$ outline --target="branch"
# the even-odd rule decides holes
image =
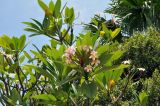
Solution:
[[[62,38],[62,40],[65,38],[69,31],[71,27],[69,26],[64,34]]]
[[[74,44],[73,43],[73,28],[71,26],[71,36],[70,45]]]

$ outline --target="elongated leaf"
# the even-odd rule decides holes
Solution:
[[[54,8],[55,6],[53,1],[50,1],[49,6],[49,8],[52,14],[53,14],[54,10]]]
[[[105,66],[93,74],[99,74],[100,73],[109,71],[114,70],[119,70],[129,67],[129,65],[126,65],[122,64],[120,65],[108,66],[109,67]]]
[[[25,34],[24,36],[23,34],[19,39],[19,43],[18,48],[21,50],[23,50],[25,46],[26,38]]]
[[[25,51],[23,51],[24,55],[30,60],[33,58]]]
[[[61,0],[57,0],[56,5],[55,3],[55,8],[54,13],[55,11],[55,15],[57,18],[60,13],[61,5]]]
[[[47,60],[39,53],[32,50],[30,51],[38,58],[47,66],[51,68],[52,68],[52,67],[51,63],[50,65],[48,61],[47,63]],[[54,69],[54,68],[53,67],[53,69]],[[53,70],[52,69],[52,71],[53,71]]]
[[[28,36],[30,37],[34,37],[35,36],[42,35],[39,33],[35,33],[30,35]]]
[[[55,102],[56,100],[55,96],[54,96],[50,94],[39,94],[41,95],[36,95],[31,97],[35,99],[45,100],[46,101]]]
[[[14,88],[11,92],[11,97],[10,97],[14,102],[19,101],[21,105],[22,102],[21,97],[16,89]]]
[[[27,101],[26,100],[33,94],[32,90],[31,92],[27,92],[23,98],[23,100]]]
[[[42,68],[32,65],[26,65],[23,67],[28,67],[33,69],[37,72],[40,73],[46,77],[50,78],[51,79],[55,77],[51,75],[53,74],[50,74],[47,70],[43,70]]]
[[[30,28],[26,28],[23,30],[30,32],[39,33],[39,31],[35,29]]]
[[[70,20],[69,24],[71,25],[73,22],[75,18],[74,10],[75,9],[71,8],[70,11],[71,16],[70,14]]]
[[[13,100],[4,95],[1,95],[1,98],[11,106],[15,106],[16,104]]]
[[[36,25],[36,24],[29,22],[21,22],[31,28],[38,30],[40,30],[39,26]]]
[[[48,7],[42,0],[38,0],[38,3],[40,7],[44,10],[45,13],[46,11],[48,8]]]
[[[42,53],[38,48],[38,47],[33,44],[33,45],[37,50],[38,52],[31,50],[31,51],[36,57],[37,58],[41,60],[46,66],[49,71],[53,74],[55,75],[55,70],[52,64],[45,59],[41,53]]]
[[[10,45],[10,48],[13,50],[19,51],[18,44],[19,46],[19,39],[18,38],[13,36],[12,39],[12,44],[14,45]]]
[[[113,39],[120,33],[121,29],[119,28],[115,29],[111,34],[111,39]]]
[[[19,58],[19,62],[22,63],[24,62],[25,58],[25,56],[23,55]]]

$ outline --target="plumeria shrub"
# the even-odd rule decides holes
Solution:
[[[79,39],[78,38],[76,42],[73,46],[67,45],[62,45],[61,43],[54,40],[51,40],[51,45],[52,46],[48,45],[43,46],[42,50],[34,51],[31,52],[35,55],[35,61],[42,63],[39,66],[27,65],[26,66],[31,68],[41,74],[48,79],[47,83],[51,86],[52,89],[50,89],[50,95],[54,96],[57,100],[59,100],[65,104],[70,103],[70,105],[75,103],[78,104],[88,104],[95,103],[100,100],[99,99],[95,102],[94,98],[98,97],[98,91],[104,91],[104,89],[112,89],[117,81],[119,80],[124,68],[129,67],[126,65],[114,65],[113,62],[119,58],[123,53],[123,52],[119,50],[115,52],[111,52],[112,47],[111,45],[107,43],[101,46],[99,40],[95,39],[96,37],[91,34],[93,33],[88,33],[84,35],[82,34]],[[35,99],[40,99],[36,97],[42,97],[45,95],[37,95],[39,96],[34,96]],[[54,101],[55,104],[59,104],[59,102]],[[103,83],[102,84],[102,80],[107,80]],[[113,76],[106,76],[106,74],[111,75]],[[62,97],[63,96],[61,94],[67,95]],[[101,85],[101,87],[98,86]]]

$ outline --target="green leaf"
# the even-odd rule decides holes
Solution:
[[[55,16],[58,17],[59,16],[61,7],[61,0],[57,0],[56,4],[55,5],[55,10],[54,8]]]
[[[113,62],[117,60],[123,55],[123,51],[119,50],[116,51],[109,54],[107,54],[111,56],[109,57],[108,58],[105,64],[107,66],[111,66]]]
[[[99,58],[100,62],[100,64],[104,65],[105,64],[109,61],[110,62],[112,62],[108,60],[112,57],[113,54],[107,52],[103,52],[105,53],[100,54]]]
[[[48,28],[50,25],[50,20],[45,16],[43,20],[43,26],[44,30],[48,29]]]
[[[16,103],[18,101],[19,101],[21,105],[22,102],[21,97],[16,89],[14,88],[11,92],[11,97],[10,98]]]
[[[32,53],[38,58],[46,65],[48,65],[48,64],[45,58],[43,58],[43,56],[39,53],[35,51],[31,50]]]
[[[33,94],[32,90],[31,92],[27,92],[23,98],[23,100],[27,101],[26,100]]]
[[[44,10],[45,13],[48,9],[48,7],[42,0],[38,0],[38,2],[39,6]]]
[[[25,46],[26,38],[25,34],[24,36],[23,34],[19,39],[19,43],[18,48],[21,50],[23,50]]]
[[[129,67],[129,65],[126,65],[122,64],[120,65],[106,66],[102,67],[102,68],[94,73],[94,75],[97,74],[104,72],[107,72],[113,70],[119,70]]]
[[[19,58],[19,62],[22,63],[23,63],[25,59],[25,55],[23,55]]]
[[[23,51],[24,55],[30,60],[33,58],[25,51]]]
[[[81,88],[81,92],[86,96],[90,98],[94,97],[95,95],[96,97],[97,90],[97,86],[95,82],[90,82],[84,81],[82,84]]]
[[[42,94],[38,95],[32,96],[32,98],[36,99],[40,100],[38,99],[46,101],[55,102],[56,100],[55,96],[54,96],[50,94]]]
[[[31,28],[36,30],[40,30],[39,26],[36,25],[36,24],[29,22],[21,22]]]
[[[35,33],[30,35],[29,36],[29,37],[33,37],[34,36],[40,35],[40,33]]]
[[[12,42],[13,46],[11,45],[10,44],[10,49],[11,47],[13,51],[14,50],[19,51],[19,47],[18,49],[19,43],[19,39],[16,37],[12,37]]]
[[[8,71],[10,72],[14,72],[15,70],[18,66],[18,62],[17,62],[13,64],[9,67]]]
[[[147,106],[148,101],[148,97],[147,93],[143,91],[143,93],[142,91],[139,95],[139,99],[142,106]]]
[[[75,18],[74,9],[72,7],[70,10],[70,19],[69,24],[71,25],[73,22]]]
[[[12,42],[11,38],[10,37],[6,35],[2,35],[0,38],[0,46],[6,49],[9,49],[10,51],[10,45]]]
[[[69,8],[67,6],[65,9],[65,21],[64,19],[65,23],[70,23],[68,22],[69,18]]]
[[[58,41],[52,39],[51,41],[50,39],[51,45],[52,48],[56,48],[59,43]]]
[[[42,30],[43,28],[43,27],[41,23],[35,19],[31,18]]]
[[[80,36],[77,41],[76,44],[76,46],[80,46],[84,45],[93,46],[94,45],[93,38],[94,38],[91,34],[91,32],[87,32],[89,33],[84,34],[86,35],[80,34]]]
[[[1,95],[1,98],[11,106],[15,106],[16,104],[13,100],[4,95]]]
[[[49,9],[53,15],[55,4],[54,6],[54,2],[51,0],[49,4]]]
[[[36,77],[32,74],[31,73],[29,82],[31,83],[35,83],[36,81]]]
[[[106,84],[106,81],[103,81],[104,77],[105,74],[103,73],[101,73],[95,76],[95,78],[96,82],[100,85],[99,86],[104,88]]]
[[[109,50],[109,45],[102,45],[98,47],[96,51],[98,52],[98,55],[100,55],[104,53]],[[107,54],[107,53],[106,52],[106,54]]]
[[[23,30],[30,32],[39,33],[39,31],[35,29],[30,28],[26,28]]]
[[[73,22],[75,17],[74,10],[75,9],[71,8],[66,7],[65,10],[65,21],[64,19],[65,23],[67,23],[71,25]]]
[[[26,65],[22,67],[25,67],[23,68],[28,67],[34,69],[35,71],[45,76],[46,77],[50,78],[51,79],[55,77],[51,75],[53,74],[50,74],[47,70],[43,70],[42,68],[32,65]]]
[[[78,94],[76,93],[78,93],[76,88],[74,84],[71,85],[73,90],[76,95]]]
[[[116,81],[120,80],[120,78],[123,72],[124,72],[123,68],[121,69],[117,70],[119,69],[112,71],[112,80],[113,78],[115,82]]]
[[[113,39],[120,33],[121,29],[119,28],[115,29],[111,34],[111,39]]]

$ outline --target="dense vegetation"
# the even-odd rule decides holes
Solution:
[[[74,9],[66,6],[61,6],[61,0],[57,0],[56,2],[50,1],[49,5],[46,5],[42,0],[38,0],[38,2],[45,14],[42,22],[32,18],[32,22],[22,22],[27,26],[24,30],[31,32],[31,36],[38,36],[42,35],[50,38],[50,44],[44,44],[41,49],[34,44],[35,50],[25,51],[27,44],[25,34],[18,38],[19,37],[10,37],[6,35],[0,36],[0,103],[4,106],[53,106],[87,106],[98,105],[106,106],[110,105],[123,106],[159,106],[160,104],[160,33],[157,26],[159,19],[153,22],[154,18],[159,15],[157,4],[155,6],[155,15],[147,13],[147,16],[156,16],[151,18],[151,20],[154,24],[148,25],[146,21],[142,21],[143,24],[138,23],[139,18],[145,20],[144,17],[139,17],[140,14],[132,14],[135,20],[131,20],[131,17],[127,17],[119,24],[115,19],[107,20],[100,16],[96,15],[92,18],[90,23],[84,25],[85,32],[81,33],[77,36],[74,35],[74,25],[75,17]],[[128,15],[130,11],[134,12],[135,5],[139,5],[139,10],[144,4],[149,3],[153,4],[159,1],[155,1],[137,0],[113,0],[111,5],[112,7],[105,11],[116,14],[120,18]],[[130,30],[126,29],[126,23]],[[133,32],[134,28],[139,32]],[[150,25],[155,25],[155,27],[150,27]],[[124,6],[127,6],[123,12]],[[137,23],[132,24],[133,21]]]

